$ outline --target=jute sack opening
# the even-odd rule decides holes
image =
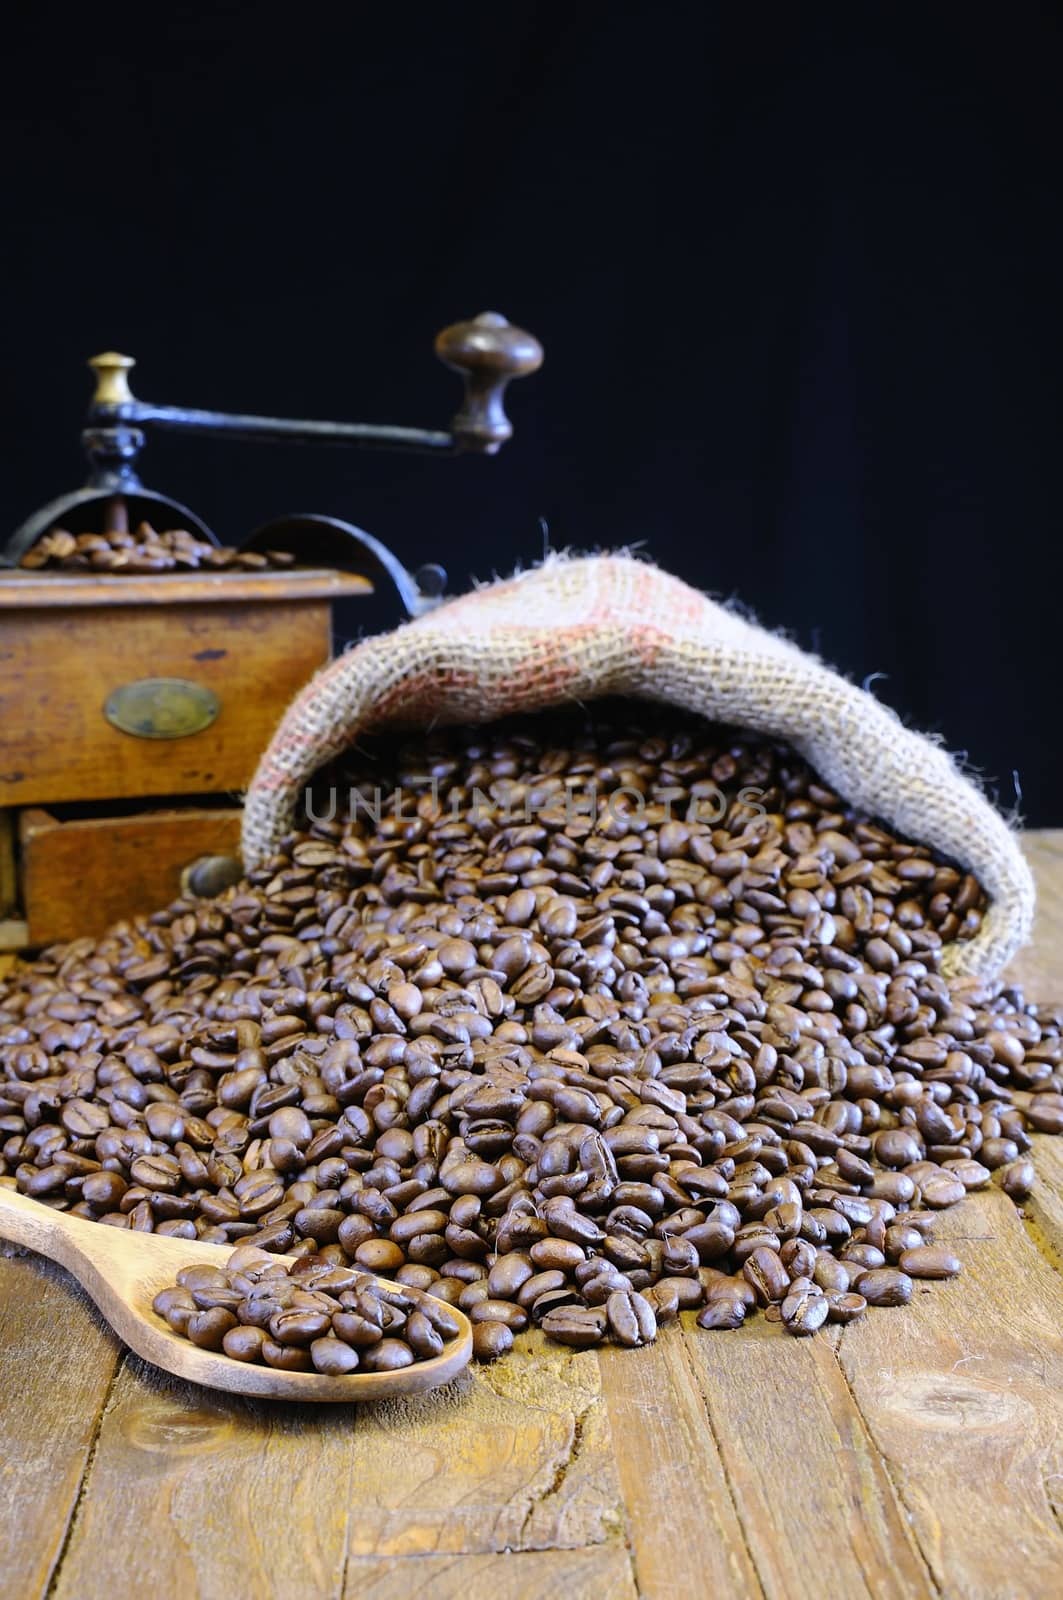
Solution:
[[[1030,935],[1035,899],[1032,875],[1006,822],[938,744],[904,727],[898,715],[784,638],[771,634],[647,563],[623,555],[575,559],[553,557],[537,569],[474,591],[387,635],[369,639],[335,661],[310,682],[289,707],[258,767],[245,802],[243,856],[249,869],[267,860],[291,825],[300,798],[313,773],[352,744],[357,735],[386,725],[486,722],[511,713],[614,695],[671,703],[706,717],[785,739],[845,799],[907,836],[941,851],[975,874],[991,899],[990,908],[975,939],[946,949],[943,967],[952,974],[996,975]]]

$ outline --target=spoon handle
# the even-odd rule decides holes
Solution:
[[[0,1184],[0,1238],[29,1249],[66,1267],[80,1261],[83,1257],[76,1238],[78,1221],[17,1193],[14,1189]]]

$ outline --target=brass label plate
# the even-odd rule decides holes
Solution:
[[[146,678],[128,683],[113,690],[104,704],[104,715],[110,724],[124,733],[140,738],[162,740],[176,740],[201,732],[215,721],[221,709],[220,699],[212,689],[194,681],[180,678]]]

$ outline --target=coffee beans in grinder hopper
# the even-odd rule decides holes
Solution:
[[[978,930],[986,897],[964,871],[851,810],[789,748],[662,709],[603,703],[588,710],[378,742],[315,798],[306,823],[265,867],[212,902],[191,900],[46,953],[0,988],[0,1182],[98,1223],[297,1257],[293,1273],[233,1265],[206,1288],[176,1284],[161,1309],[172,1327],[232,1356],[337,1372],[387,1343],[389,1360],[414,1359],[445,1335],[418,1295],[461,1306],[473,1323],[476,1356],[496,1360],[530,1327],[579,1350],[608,1340],[636,1349],[687,1310],[703,1329],[734,1330],[759,1313],[797,1337],[905,1302],[961,1270],[957,1257],[933,1241],[937,1215],[994,1178],[1018,1201],[1031,1192],[1031,1131],[1063,1131],[1063,1010],[1029,1005],[1015,989],[941,974],[941,948]],[[404,1330],[386,1332],[359,1298],[362,1273],[388,1276],[403,1296]]]
[[[179,571],[232,569],[250,571],[286,567],[295,563],[293,554],[283,551],[260,552],[219,547],[185,529],[158,530],[144,520],[133,530],[109,530],[76,534],[59,527],[46,532],[23,556],[19,564],[23,569],[73,572],[82,571],[134,576]]]

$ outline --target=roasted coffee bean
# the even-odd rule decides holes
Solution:
[[[415,1356],[420,1359],[431,1359],[442,1354],[444,1347],[444,1340],[421,1311],[414,1311],[408,1317],[405,1325],[404,1336]]]
[[[666,1280],[659,1280],[656,1284],[645,1291],[643,1297],[653,1312],[656,1324],[659,1326],[674,1320],[678,1315],[680,1307],[679,1295],[674,1285]]]
[[[528,1313],[519,1306],[506,1301],[493,1299],[489,1296],[478,1299],[470,1306],[467,1313],[471,1322],[492,1321],[503,1322],[515,1332],[523,1331],[528,1325]]]
[[[267,1337],[262,1343],[261,1352],[263,1361],[271,1367],[287,1371],[311,1371],[313,1365],[309,1347],[281,1344]]]
[[[317,1339],[326,1335],[332,1326],[329,1311],[293,1306],[274,1313],[269,1322],[269,1334],[276,1343],[307,1346]]]
[[[0,978],[1,1162],[18,1190],[108,1225],[185,1234],[262,1250],[230,1288],[206,1278],[168,1304],[168,1322],[231,1309],[266,1359],[311,1371],[313,1343],[286,1346],[270,1332],[327,1316],[320,1338],[358,1352],[417,1336],[426,1351],[457,1331],[447,1301],[494,1321],[594,1313],[579,1336],[632,1338],[631,1308],[656,1321],[708,1301],[709,1323],[736,1324],[757,1309],[802,1323],[821,1314],[843,1321],[865,1279],[872,1299],[896,1294],[906,1252],[929,1250],[933,1218],[990,1179],[1018,1200],[1029,1194],[1032,1131],[1063,1132],[1063,1015],[991,983],[942,975],[942,944],[977,932],[986,900],[973,878],[857,816],[787,748],[655,707],[651,726],[631,704],[409,738],[384,736],[335,775],[388,797],[382,809],[296,828],[266,865],[209,902],[188,898]],[[340,1278],[292,1277],[280,1261],[269,1283],[252,1262],[289,1253]],[[401,1278],[403,1300],[376,1299],[356,1286],[363,1271]],[[600,803],[619,788],[646,796],[642,814]],[[590,817],[564,800],[596,789]],[[86,562],[107,551],[78,545]]]
[[[188,1322],[198,1309],[190,1291],[180,1286],[160,1290],[153,1301],[153,1310],[167,1321],[174,1332],[186,1334]]]
[[[704,1329],[725,1331],[734,1330],[740,1327],[745,1320],[746,1310],[744,1303],[735,1295],[710,1301],[699,1313],[696,1320],[697,1326]]]
[[[616,1342],[628,1346],[637,1346],[645,1342],[635,1304],[636,1296],[625,1290],[615,1290],[609,1296],[605,1304],[606,1319],[609,1333]]]
[[[492,1362],[513,1348],[513,1331],[504,1323],[487,1321],[475,1324],[473,1328],[473,1355],[478,1362]]]
[[[861,1317],[866,1312],[868,1301],[860,1294],[851,1292],[839,1293],[828,1291],[825,1296],[828,1303],[828,1321],[845,1325]]]
[[[798,1336],[806,1336],[812,1334],[826,1322],[829,1310],[829,1304],[824,1292],[807,1280],[797,1280],[783,1300],[780,1307],[781,1320],[788,1333]]]
[[[221,1350],[225,1335],[237,1325],[237,1318],[228,1310],[221,1307],[194,1311],[189,1317],[184,1332],[191,1342],[206,1350],[213,1351]]]
[[[413,1364],[416,1358],[412,1350],[403,1340],[393,1337],[387,1337],[364,1351],[360,1358],[362,1368],[369,1372],[382,1372],[399,1370]]]
[[[383,1337],[383,1330],[381,1324],[357,1310],[346,1310],[332,1314],[332,1329],[336,1336],[358,1349],[363,1349],[380,1342]]]
[[[348,1344],[336,1337],[321,1337],[314,1340],[309,1347],[312,1364],[315,1371],[321,1374],[334,1377],[345,1375],[356,1370],[359,1365],[359,1357],[355,1350]]]
[[[946,1279],[957,1276],[961,1271],[961,1262],[953,1253],[942,1247],[920,1245],[905,1250],[898,1259],[897,1265],[900,1271],[913,1278]]]
[[[895,1306],[908,1304],[913,1288],[912,1279],[902,1271],[890,1266],[863,1272],[855,1280],[853,1287],[871,1306]]]
[[[1035,1172],[1033,1163],[1028,1157],[1022,1157],[998,1169],[1000,1184],[1009,1197],[1018,1203],[1025,1201],[1032,1194],[1035,1182]]]
[[[934,1209],[946,1208],[956,1204],[963,1198],[966,1191],[962,1182],[943,1170],[938,1173],[933,1173],[921,1181],[919,1185],[923,1204]]]
[[[773,1249],[759,1245],[746,1259],[743,1266],[744,1276],[753,1289],[759,1304],[763,1306],[783,1299],[790,1287],[790,1278],[777,1252]]]
[[[557,1342],[579,1349],[590,1348],[602,1342],[606,1332],[606,1316],[602,1310],[575,1306],[563,1306],[549,1311],[541,1321],[542,1331]]]
[[[222,1342],[222,1351],[232,1359],[243,1362],[254,1362],[263,1360],[262,1349],[267,1337],[263,1329],[253,1326],[237,1325],[225,1333]]]

